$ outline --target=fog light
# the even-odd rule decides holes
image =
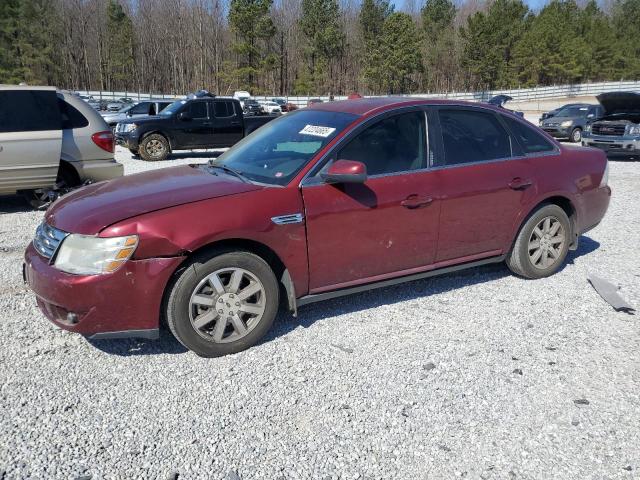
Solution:
[[[78,322],[78,316],[77,314],[72,312],[68,312],[67,317],[67,322],[71,324],[77,324]]]

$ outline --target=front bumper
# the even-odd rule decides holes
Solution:
[[[615,136],[593,135],[583,135],[582,145],[585,146],[598,148],[606,152],[610,156],[635,156],[640,155],[640,137],[622,136]]]
[[[552,126],[544,126],[540,127],[547,133],[551,135],[552,137],[557,138],[568,138],[571,136],[571,132],[573,128],[572,126],[568,127]]]
[[[169,279],[179,264],[183,261],[183,257],[159,258],[140,260],[130,260],[114,273],[101,275],[77,275],[65,273],[51,266],[46,258],[38,254],[31,243],[25,253],[25,262],[23,266],[24,280],[36,295],[39,308],[47,318],[60,328],[81,334],[90,338],[157,337],[162,299],[164,291]]]
[[[115,140],[116,144],[122,146],[131,150],[138,150],[139,146],[139,137],[137,136],[135,131],[131,132],[119,132],[115,131]]]

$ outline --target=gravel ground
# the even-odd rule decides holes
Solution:
[[[528,281],[511,276],[503,266],[486,267],[301,308],[299,321],[281,313],[272,334],[258,346],[234,356],[207,360],[186,351],[166,333],[158,342],[128,340],[91,342],[53,327],[39,312],[21,277],[21,256],[42,216],[14,198],[0,198],[0,309],[3,327],[0,349],[0,478],[64,478],[389,479],[447,478],[498,479],[631,479],[640,477],[640,338],[638,317],[614,312],[585,281],[589,271],[620,284],[623,297],[640,308],[640,162],[611,162],[610,182],[615,195],[604,223],[586,235],[562,272],[548,279]],[[155,165],[129,159],[127,152],[117,151],[128,172],[193,161],[193,155]],[[198,153],[195,161],[207,161],[211,153]]]

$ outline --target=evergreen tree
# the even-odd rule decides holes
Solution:
[[[238,81],[238,86],[243,89],[255,90],[257,77],[263,72],[273,69],[278,59],[267,51],[266,43],[275,36],[276,29],[269,14],[273,0],[231,0],[228,20],[236,40],[233,45],[233,49],[238,58],[236,74]]]
[[[619,47],[623,57],[617,59],[617,71],[622,78],[631,79],[636,79],[640,77],[640,0],[620,0],[614,5],[613,12],[613,26],[619,40]]]
[[[333,83],[332,75],[328,71],[330,67],[330,62],[341,55],[345,46],[345,37],[340,24],[340,10],[337,0],[302,0],[302,14],[300,20],[300,27],[306,42],[304,50],[311,82],[315,87],[316,91],[320,91],[325,85],[325,76],[329,73],[329,82]]]
[[[424,87],[428,90],[446,90],[450,88],[452,81],[457,74],[459,58],[456,49],[456,34],[453,21],[456,15],[456,8],[450,0],[427,0],[421,12],[423,35],[423,54],[425,65],[425,78]]]
[[[20,19],[21,8],[20,8],[21,0],[2,0],[0,3],[0,83],[6,83],[13,84],[24,80],[24,73],[20,65],[19,60],[21,55],[18,46]]]
[[[514,57],[511,68],[515,81],[527,86],[574,83],[584,78],[584,59],[588,54],[588,48],[584,39],[578,35],[579,27],[580,12],[574,0],[552,0],[537,16],[530,19],[530,26],[519,41],[514,51]]]
[[[464,46],[461,65],[466,68],[472,79],[472,85],[485,89],[504,88],[514,84],[509,67],[513,54],[513,48],[525,31],[526,24],[525,20],[529,12],[528,8],[519,0],[496,0],[489,8],[487,12],[478,12],[468,18],[467,25],[461,30]]]
[[[413,19],[408,13],[397,12],[390,15],[384,22],[381,37],[381,54],[383,59],[382,70],[383,87],[387,94],[408,93],[412,90],[413,83],[411,76],[421,70],[421,57],[419,36]]]
[[[131,20],[125,12],[121,4],[116,0],[109,0],[107,7],[107,89],[125,88],[133,75],[134,56],[133,31],[133,25]]]
[[[394,7],[386,0],[364,0],[359,13],[359,24],[363,47],[363,59],[364,63],[363,76],[368,86],[375,91],[380,91],[382,88],[383,68],[382,70],[383,59],[381,52],[382,31],[386,18],[393,13]]]

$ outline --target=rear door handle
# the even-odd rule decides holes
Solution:
[[[528,179],[523,179],[519,177],[515,177],[512,181],[508,183],[509,188],[513,189],[514,190],[523,190],[529,187],[533,184],[532,180]]]
[[[408,196],[405,200],[401,201],[401,205],[406,208],[411,209],[415,209],[426,206],[433,202],[433,198],[431,197],[420,196],[415,194]]]

